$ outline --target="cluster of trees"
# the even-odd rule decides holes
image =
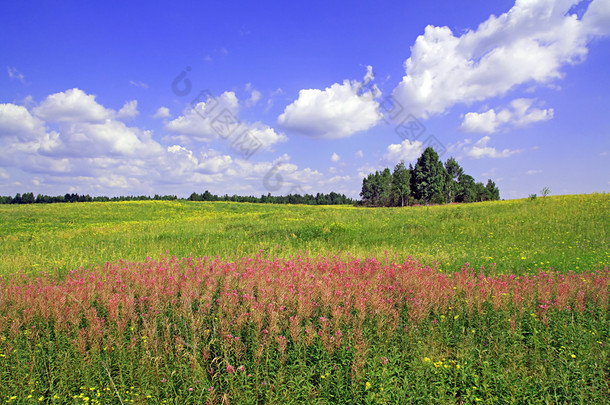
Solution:
[[[264,203],[287,204],[326,205],[353,204],[356,202],[344,195],[333,192],[326,194],[317,193],[316,195],[306,194],[302,196],[298,194],[290,194],[286,196],[273,196],[270,194],[259,197],[249,196],[228,195],[220,196],[213,194],[206,190],[203,194],[192,193],[187,200],[192,201],[226,201],[241,202]],[[156,194],[154,197],[146,196],[129,196],[111,197],[101,196],[91,197],[90,195],[68,194],[60,196],[50,196],[38,194],[37,196],[30,192],[22,194],[18,193],[14,197],[8,196],[0,196],[0,204],[22,204],[45,203],[93,202],[126,201],[163,200],[176,200],[179,198],[174,195],[160,195]]]
[[[207,190],[202,194],[192,193],[188,200],[193,201],[227,201],[242,202],[263,203],[286,204],[324,205],[354,204],[356,202],[342,194],[332,192],[328,194],[318,193],[315,196],[310,194],[301,195],[299,194],[291,194],[284,196],[273,196],[270,194],[259,197],[249,196],[239,196],[235,195],[231,196],[226,195],[222,196],[214,195]]]
[[[432,147],[427,147],[418,159],[414,167],[410,163],[408,169],[402,161],[396,165],[392,173],[389,168],[370,174],[363,180],[361,195],[363,205],[380,206],[402,206],[416,204],[427,204],[432,203],[439,204],[457,202],[474,202],[500,199],[499,190],[491,179],[484,186],[482,182],[476,182],[473,177],[465,173],[463,169],[453,157],[449,158],[444,165]]]

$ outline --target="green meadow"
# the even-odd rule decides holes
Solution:
[[[346,206],[307,206],[214,202],[165,201],[14,205],[0,205],[0,274],[47,272],[60,276],[70,269],[93,266],[120,259],[137,261],[166,254],[182,257],[218,256],[231,260],[256,254],[262,249],[265,253],[285,258],[303,251],[313,255],[349,254],[361,258],[372,257],[403,260],[409,256],[446,272],[458,271],[466,262],[478,269],[484,267],[486,272],[519,274],[550,268],[563,272],[601,269],[610,264],[610,195],[592,194],[453,205],[403,208],[370,208]]]
[[[593,194],[440,206],[397,208],[371,208],[344,206],[298,206],[242,203],[169,201],[0,205],[0,403],[19,404],[365,404],[530,404],[610,404],[610,195]]]

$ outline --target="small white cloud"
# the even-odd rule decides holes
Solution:
[[[251,124],[243,123],[248,129],[250,133],[254,138],[262,143],[263,148],[267,149],[274,144],[286,142],[289,139],[282,133],[278,133],[272,128],[260,122],[255,123]]]
[[[31,95],[27,95],[22,101],[22,103],[24,106],[29,108],[33,103],[33,96]]]
[[[361,92],[361,82],[345,80],[342,84],[336,83],[324,90],[314,89],[306,89],[300,90],[298,99],[286,107],[284,111],[278,118],[278,124],[287,129],[311,137],[327,139],[336,139],[347,138],[358,132],[367,130],[377,124],[381,118],[378,108],[379,104],[374,98],[380,94],[375,86],[369,91]]]
[[[495,133],[499,124],[497,115],[493,109],[492,109],[485,112],[481,113],[470,112],[466,114],[462,123],[460,129],[466,132]]]
[[[169,108],[163,106],[161,107],[160,107],[154,115],[153,118],[157,119],[168,118],[171,116]]]
[[[117,114],[117,118],[122,119],[132,119],[136,117],[139,113],[137,106],[138,103],[137,100],[131,100],[133,101],[126,102],[124,106],[119,110]]]
[[[501,151],[498,151],[494,148],[487,146],[487,145],[490,140],[490,136],[485,136],[478,141],[470,148],[466,150],[466,155],[472,158],[477,159],[485,157],[492,158],[506,158],[520,152],[519,150],[513,150],[505,149]]]
[[[274,103],[274,98],[277,96],[284,94],[283,90],[280,88],[278,88],[278,89],[272,92],[271,93],[267,101],[267,104],[264,110],[265,113],[268,112],[273,105]]]
[[[601,151],[600,156],[608,156],[608,152],[606,151],[602,152]]]
[[[139,81],[130,80],[130,85],[137,87],[146,89],[149,87],[146,83]]]
[[[462,123],[460,129],[466,132],[474,132],[491,134],[496,132],[502,127],[522,127],[535,122],[544,121],[552,119],[554,115],[554,109],[546,109],[530,108],[535,100],[526,98],[514,99],[510,104],[510,108],[506,108],[497,113],[492,109],[482,113],[470,112],[466,114]]]
[[[6,180],[10,178],[10,176],[6,170],[2,168],[0,168],[0,179]]]
[[[340,160],[340,156],[336,153],[334,151],[331,157],[331,161],[334,162],[338,162]]]
[[[368,164],[366,164],[363,166],[358,168],[358,175],[361,179],[365,177],[369,174],[384,168],[380,167],[376,167]]]
[[[358,158],[363,158],[364,154],[362,150],[358,150],[355,154],[355,157]]]
[[[335,183],[343,184],[348,182],[352,180],[351,176],[347,175],[345,176],[334,176],[326,180],[323,180],[319,182],[322,184],[337,184]]]
[[[383,156],[383,160],[387,163],[391,164],[395,164],[401,161],[401,160],[407,162],[413,161],[421,155],[423,150],[423,146],[422,142],[417,141],[411,142],[406,138],[402,143],[398,144],[392,144],[387,147],[387,152]]]
[[[14,79],[18,80],[23,83],[25,83],[24,79],[24,75],[15,68],[13,67],[7,67],[8,74],[10,79],[12,80]]]
[[[262,96],[261,92],[257,90],[252,87],[251,83],[246,84],[246,91],[250,91],[251,93],[250,99],[246,100],[246,105],[247,107],[251,107],[255,105],[260,100]]]
[[[529,175],[533,175],[537,174],[542,173],[542,170],[536,169],[532,169],[525,172]]]

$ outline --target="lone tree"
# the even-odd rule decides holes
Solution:
[[[490,179],[489,178],[486,187],[487,195],[487,199],[491,201],[498,200],[500,200],[500,195],[499,190],[494,182]]]
[[[418,159],[414,168],[413,180],[415,188],[415,197],[423,201],[427,204],[435,200],[442,200],[442,196],[445,182],[447,176],[445,168],[440,160],[438,155],[432,147],[427,147]]]
[[[392,195],[395,201],[400,201],[401,207],[404,207],[406,198],[408,206],[408,201],[411,190],[410,186],[411,178],[411,174],[409,170],[404,166],[404,161],[402,161],[394,167],[394,171],[392,175]]]
[[[445,187],[445,191],[448,203],[455,202],[457,197],[460,192],[460,189],[458,181],[460,177],[464,174],[464,170],[458,163],[454,157],[450,157],[445,164],[445,168],[447,173],[447,177]]]

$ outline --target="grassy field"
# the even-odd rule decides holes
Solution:
[[[332,255],[345,251],[357,257],[385,257],[386,253],[393,259],[402,260],[411,255],[429,266],[436,262],[439,269],[449,272],[459,270],[464,263],[501,273],[522,274],[541,268],[552,268],[562,272],[600,269],[610,264],[610,195],[594,194],[458,205],[402,208],[359,208],[347,206],[294,206],[236,203],[174,202],[155,201],[114,203],[86,203],[43,205],[0,205],[0,274],[46,272],[57,274],[82,266],[86,267],[120,259],[139,260],[167,253],[180,257],[219,256],[230,260],[253,255],[262,250],[278,257],[288,257],[302,251],[308,251],[310,255]]]
[[[383,209],[185,202],[143,202],[0,206],[0,403],[31,404],[193,404],[342,403],[385,404],[610,403],[610,195],[596,194],[461,205]]]

